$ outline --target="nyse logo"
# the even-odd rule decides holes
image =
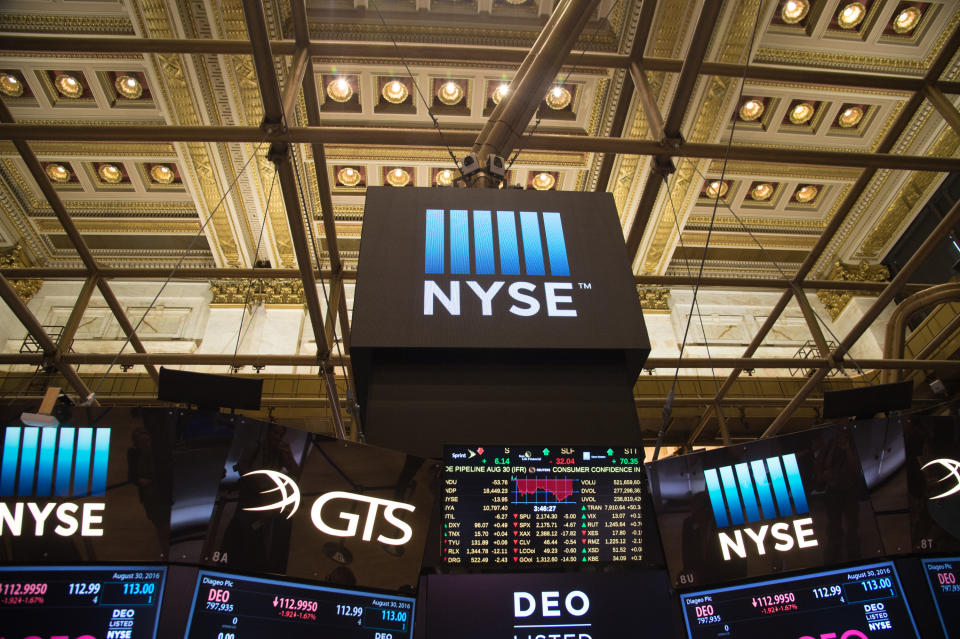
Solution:
[[[547,277],[547,266],[551,277],[570,277],[570,272],[561,218],[558,212],[519,211],[519,236],[516,212],[502,210],[494,212],[487,210],[458,210],[426,209],[424,276],[438,275],[449,276],[467,275],[512,276],[512,283],[499,278],[485,286],[475,280],[450,279],[446,290],[434,279],[424,279],[423,315],[434,315],[438,304],[451,316],[461,316],[461,295],[468,291],[477,297],[483,316],[493,316],[496,300],[505,298],[501,293],[506,286],[507,312],[520,317],[535,316],[544,308],[550,317],[577,317],[577,310],[571,307],[573,283],[569,281],[543,281],[541,293],[536,282],[515,279],[520,276]]]
[[[8,427],[5,433],[0,471],[0,497],[84,497],[105,495],[109,457],[110,428],[38,427]],[[81,536],[102,536],[103,502],[85,502],[81,504],[70,501],[5,501],[0,503],[0,536],[8,531],[14,536],[23,535],[25,513],[29,513],[33,521],[33,534],[39,537],[45,534],[48,520],[58,522],[52,531],[60,536],[71,536],[79,531]]]
[[[809,513],[809,509],[795,454],[781,456],[704,470],[704,477],[716,524],[719,529],[772,519],[780,519]],[[754,543],[758,555],[766,555],[768,533],[775,541],[773,549],[784,553],[792,549],[813,547],[819,545],[811,528],[813,521],[809,516],[773,523],[732,529],[732,534],[722,530],[717,533],[724,560],[731,560],[731,552],[742,558],[747,558],[748,540]]]
[[[395,511],[399,510],[415,512],[415,505],[341,491],[333,491],[320,496],[314,503],[311,509],[311,519],[316,528],[326,534],[342,537],[355,537],[360,525],[361,516],[353,511],[357,504],[366,504],[367,510],[363,518],[363,529],[360,536],[363,541],[371,541],[380,507],[383,507],[383,518],[400,532],[400,536],[392,537],[383,534],[377,535],[377,541],[387,545],[403,545],[412,538],[413,531],[410,525],[396,517]],[[248,511],[259,511],[278,510],[281,514],[288,505],[292,506],[287,519],[293,516],[300,504],[300,491],[293,479],[282,473],[271,470],[257,470],[246,473],[243,477],[262,475],[274,482],[275,487],[260,492],[264,494],[279,492],[279,498],[276,502],[263,506],[243,508]],[[332,525],[326,517],[331,513],[324,513],[325,506],[332,501],[346,502],[350,505],[342,507]],[[343,527],[334,527],[338,524]]]

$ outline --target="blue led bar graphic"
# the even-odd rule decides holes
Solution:
[[[0,460],[0,497],[29,496],[47,497],[52,496],[63,497],[104,496],[106,489],[109,458],[110,428],[38,427],[8,427],[5,432]]]
[[[704,477],[717,528],[756,522],[766,519],[809,513],[809,509],[795,453],[717,468],[704,469]]]
[[[426,209],[424,271],[428,275],[446,274],[448,258],[450,275],[496,275],[499,256],[499,273],[506,275],[531,275],[546,276],[548,265],[552,276],[570,276],[570,271],[561,217],[558,212],[514,211],[497,210],[495,228],[492,212],[487,210],[462,210]],[[519,236],[517,226],[519,216]]]

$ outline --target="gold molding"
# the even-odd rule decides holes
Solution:
[[[85,33],[91,35],[107,34],[132,36],[136,35],[131,21],[125,16],[101,16],[52,14],[44,15],[0,12],[0,30],[18,32],[55,33],[68,33],[72,34]]]
[[[643,311],[670,311],[669,302],[670,290],[662,287],[645,287],[637,286],[637,290]]]
[[[24,254],[23,249],[21,244],[17,243],[13,247],[4,250],[0,250],[0,269],[9,268],[24,267],[29,266],[29,262]],[[16,279],[9,281],[11,287],[24,303],[29,302],[32,297],[37,293],[43,284],[42,280],[34,279]]]
[[[252,280],[231,278],[211,280],[210,287],[213,297],[211,304],[228,305],[246,304],[250,306],[261,305],[305,305],[303,285],[302,280],[282,280],[274,279],[266,280],[258,279]]]
[[[881,264],[869,264],[865,259],[858,264],[848,264],[836,259],[827,279],[843,281],[878,282],[888,281],[890,277],[889,269]],[[836,320],[854,295],[850,291],[828,290],[818,290],[817,295],[828,311],[832,319]],[[859,296],[877,296],[879,293],[859,292]]]

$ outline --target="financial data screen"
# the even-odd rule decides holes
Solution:
[[[960,557],[951,557],[947,558],[922,559],[924,571],[933,594],[935,604],[945,636],[949,638],[960,636],[960,591]]]
[[[643,534],[643,499],[645,491],[642,448],[539,446],[541,447],[465,446],[446,446],[444,452],[442,561],[448,566],[513,567],[553,564],[584,564],[606,562],[636,562],[644,559]]]
[[[132,639],[151,639],[155,637],[159,610],[166,573],[166,567],[140,566],[88,567],[0,567],[0,636],[4,639],[24,639],[38,637],[50,637]]]
[[[336,637],[340,639],[360,638],[367,639],[409,639],[412,635],[414,598],[333,588],[205,571],[199,572],[186,636],[190,639],[239,639],[249,637],[282,637],[286,639],[312,639],[323,636]]]
[[[810,637],[833,636],[848,639],[865,639],[882,636],[886,639],[915,639],[919,637],[896,571],[891,562],[886,562],[681,595],[681,601],[689,638],[696,639],[774,637]]]

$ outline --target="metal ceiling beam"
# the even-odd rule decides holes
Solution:
[[[960,114],[951,101],[947,99],[943,92],[934,86],[926,83],[923,87],[923,94],[927,99],[944,118],[953,130],[955,134],[960,135]]]
[[[883,356],[891,359],[903,357],[908,319],[918,312],[945,303],[960,301],[960,282],[948,282],[914,294],[901,302],[893,312],[888,321],[885,332]],[[921,353],[925,356],[951,335],[960,316],[958,315],[916,355],[919,360]],[[881,380],[884,384],[899,381],[899,370],[884,371]]]
[[[106,280],[99,278],[96,285],[121,328],[125,336],[129,341],[131,345],[137,353],[146,354],[147,350],[145,346],[138,336],[123,307]],[[152,365],[146,365],[146,370],[155,383],[159,386],[159,374],[157,368]]]
[[[93,293],[96,289],[99,277],[96,275],[91,275],[84,282],[79,293],[59,339],[58,348],[64,352],[70,352],[75,336]]]

